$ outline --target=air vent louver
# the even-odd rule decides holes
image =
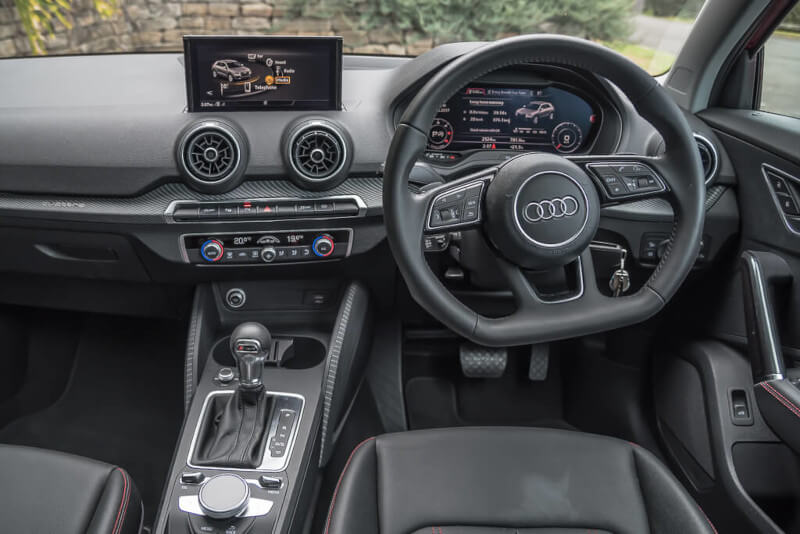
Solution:
[[[207,127],[195,132],[187,139],[183,156],[187,171],[198,180],[209,182],[215,182],[223,180],[233,173],[238,165],[239,155],[238,147],[232,137],[222,130],[211,127]]]
[[[310,180],[324,180],[336,173],[341,167],[345,160],[344,143],[340,136],[334,131],[324,127],[315,126],[300,132],[295,138],[290,148],[292,161],[296,169],[301,175]]]
[[[713,179],[716,174],[718,163],[718,159],[716,150],[709,140],[702,136],[696,134],[694,135],[700,156],[705,178],[707,184]]]

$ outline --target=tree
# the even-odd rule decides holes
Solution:
[[[57,23],[61,23],[67,28],[72,28],[71,16],[74,0],[13,0],[20,17],[21,23],[27,35],[34,53],[39,54],[45,54],[45,40],[47,36],[53,34]],[[117,11],[117,0],[92,0],[95,10],[104,18],[110,18]]]

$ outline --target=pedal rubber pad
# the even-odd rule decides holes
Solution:
[[[504,348],[493,348],[481,346],[470,343],[464,343],[460,345],[459,351],[461,368],[464,375],[469,378],[497,378],[503,375],[507,365],[507,350]]]
[[[532,381],[542,381],[546,380],[548,374],[550,345],[546,343],[542,344],[536,344],[531,346],[531,352],[528,377]]]

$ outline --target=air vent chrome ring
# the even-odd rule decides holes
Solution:
[[[352,146],[349,137],[341,127],[331,121],[323,119],[306,119],[298,122],[294,127],[289,129],[285,141],[284,157],[290,177],[299,186],[306,189],[317,190],[329,189],[341,183],[347,176],[352,158]]]
[[[190,125],[180,136],[176,152],[176,158],[182,174],[190,186],[202,192],[222,192],[227,191],[239,185],[244,177],[247,161],[247,146],[243,136],[232,126],[216,120],[207,120]]]
[[[716,147],[709,139],[702,135],[694,132],[694,136],[701,156],[701,159],[705,176],[705,182],[707,186],[716,176],[719,165],[719,156]]]

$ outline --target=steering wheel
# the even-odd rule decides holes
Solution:
[[[545,342],[617,328],[645,320],[659,311],[678,289],[690,271],[699,252],[705,212],[704,177],[693,134],[683,114],[653,77],[624,57],[604,47],[581,39],[548,35],[512,37],[482,46],[448,64],[429,80],[408,105],[398,125],[389,150],[384,173],[383,196],[385,224],[393,255],[414,299],[432,315],[461,336],[484,346],[509,346]],[[408,184],[409,173],[427,145],[428,131],[441,104],[470,82],[494,70],[523,63],[541,63],[581,68],[607,78],[624,92],[639,114],[662,135],[666,149],[659,157],[624,155],[563,156],[534,153],[519,155],[501,164],[422,192],[413,191]],[[598,228],[601,207],[620,203],[607,182],[621,179],[620,173],[608,172],[610,166],[624,166],[625,179],[646,180],[635,200],[653,196],[664,197],[672,204],[675,216],[670,241],[651,277],[636,293],[618,297],[605,296],[597,287],[589,245]],[[489,317],[475,312],[451,294],[427,265],[422,242],[424,234],[452,229],[480,228],[516,301],[516,311],[505,317]],[[577,280],[571,293],[554,299],[537,290],[530,280],[530,272],[570,268]]]

